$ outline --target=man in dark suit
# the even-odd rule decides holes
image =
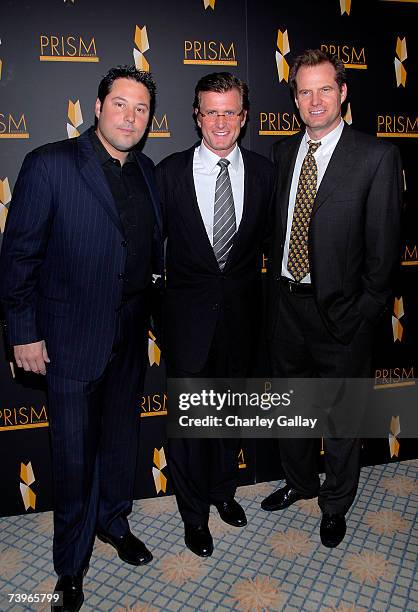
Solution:
[[[64,610],[79,610],[83,601],[82,584],[96,536],[115,547],[121,559],[136,566],[149,562],[153,557],[143,543],[130,532],[127,517],[131,511],[137,450],[139,416],[136,408],[145,365],[146,334],[148,327],[148,296],[153,272],[162,268],[161,216],[153,180],[153,164],[145,155],[133,149],[142,138],[149,123],[155,99],[155,85],[150,75],[123,65],[109,71],[100,83],[95,107],[96,125],[77,138],[46,145],[35,150],[26,157],[16,184],[6,226],[0,264],[1,296],[6,317],[8,338],[18,367],[46,376],[53,459],[54,490],[54,566],[59,577],[55,591],[62,591]]]
[[[287,377],[320,378],[369,377],[373,327],[384,309],[391,292],[391,276],[397,262],[401,187],[400,158],[396,147],[351,129],[341,119],[341,103],[346,99],[347,91],[344,67],[340,60],[319,50],[309,50],[297,58],[292,68],[290,80],[296,103],[307,131],[274,144],[273,154],[278,176],[277,199],[277,218],[271,254],[270,339],[273,375]],[[298,500],[317,497],[323,514],[320,531],[322,543],[328,547],[335,547],[343,540],[346,530],[345,515],[355,498],[360,470],[360,439],[325,439],[325,480],[320,488],[316,462],[317,441],[313,439],[280,440],[280,453],[287,484],[264,500],[261,507],[269,511],[284,509]]]
[[[178,378],[205,377],[244,377],[249,374],[260,325],[261,298],[260,281],[262,244],[265,236],[269,209],[273,193],[274,168],[268,160],[237,145],[237,140],[246,121],[248,106],[248,89],[245,83],[229,73],[213,73],[201,78],[195,89],[194,116],[203,137],[202,142],[185,151],[170,156],[157,166],[157,181],[162,201],[168,239],[166,257],[167,286],[165,312],[165,338],[169,376]],[[234,499],[237,483],[239,440],[173,439],[169,441],[169,465],[180,513],[185,524],[185,543],[196,555],[207,556],[212,553],[213,544],[208,525],[210,504],[215,504],[223,521],[235,526],[245,526],[246,518],[243,509]]]

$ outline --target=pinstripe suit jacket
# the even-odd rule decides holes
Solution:
[[[30,343],[44,338],[51,361],[48,370],[60,376],[82,380],[94,380],[102,373],[110,355],[117,322],[117,311],[122,299],[122,283],[118,276],[125,269],[126,249],[120,218],[104,174],[86,131],[78,138],[45,145],[28,154],[25,159],[16,184],[8,216],[0,259],[0,292],[6,319],[8,340],[11,345]],[[148,186],[156,217],[156,228],[154,234],[154,271],[161,265],[161,217],[158,200],[155,194],[152,162],[140,152],[135,152],[135,157]]]

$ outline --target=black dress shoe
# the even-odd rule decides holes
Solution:
[[[284,509],[288,507],[297,501],[303,499],[311,499],[317,496],[316,495],[308,497],[305,497],[301,495],[294,489],[287,485],[274,492],[264,499],[261,503],[261,508],[267,511],[275,511]]]
[[[207,557],[212,555],[213,551],[213,540],[208,526],[204,525],[195,525],[185,524],[185,545],[195,554],[202,557]]]
[[[320,536],[322,544],[326,547],[331,548],[337,547],[341,542],[343,540],[346,533],[346,523],[344,515],[340,514],[328,514],[324,513],[322,517],[320,528]]]
[[[238,527],[244,527],[247,523],[247,519],[244,510],[238,502],[234,498],[232,501],[224,502],[215,504],[218,511],[221,519],[226,523],[230,525]]]
[[[77,575],[61,575],[59,577],[54,590],[54,594],[60,594],[60,599],[56,604],[52,603],[50,608],[54,612],[79,612],[84,600],[83,585],[83,578],[84,574],[79,574]]]
[[[137,566],[149,563],[153,558],[152,554],[146,547],[144,543],[137,538],[129,531],[125,536],[117,537],[100,533],[97,534],[98,539],[113,546],[116,550],[120,559],[129,564]]]

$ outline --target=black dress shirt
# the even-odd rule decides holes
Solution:
[[[121,282],[123,282],[123,297],[128,299],[147,288],[151,284],[152,268],[152,239],[155,226],[155,217],[151,199],[148,188],[141,170],[136,161],[133,153],[129,152],[126,160],[123,165],[109,154],[92,128],[90,133],[91,139],[117,207],[124,232],[124,238],[121,243],[127,250],[125,269],[120,275]]]

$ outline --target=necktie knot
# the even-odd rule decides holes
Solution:
[[[226,159],[222,158],[217,163],[217,165],[221,167],[221,170],[223,170],[227,168],[230,163],[230,161]]]
[[[321,145],[321,142],[308,141],[309,151],[308,149],[308,154],[309,154],[313,155]]]

